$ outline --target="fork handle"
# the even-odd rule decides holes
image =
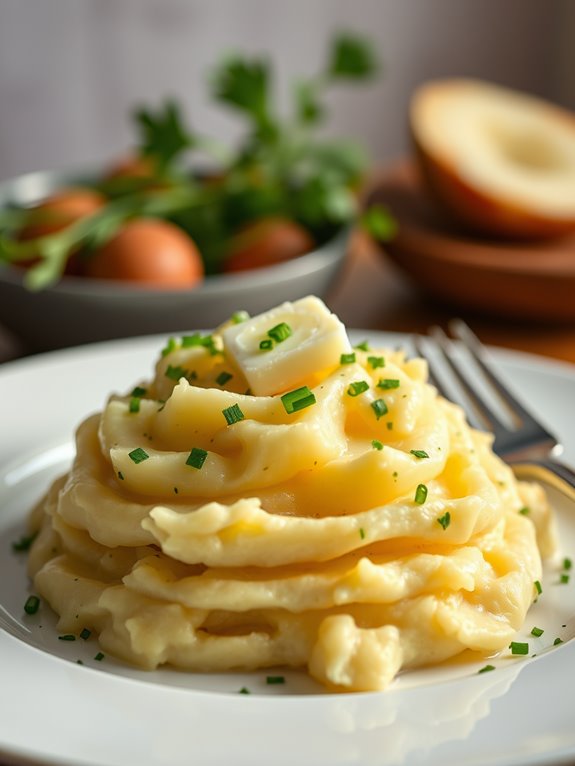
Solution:
[[[532,479],[534,478],[549,484],[563,493],[570,499],[575,502],[575,471],[564,464],[553,460],[532,460],[524,461],[510,462],[511,467],[518,478]]]

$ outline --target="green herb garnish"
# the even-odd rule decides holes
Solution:
[[[25,535],[16,541],[12,542],[12,550],[15,552],[25,552],[29,550],[32,544],[36,538],[38,533],[36,532],[29,535]]]
[[[417,504],[424,504],[427,498],[428,490],[427,486],[423,484],[419,484],[416,489],[416,491],[414,499]]]
[[[267,676],[266,679],[266,683],[269,685],[275,685],[284,684],[285,682],[285,677],[283,676]]]
[[[429,456],[427,452],[423,450],[410,450],[410,454],[414,455],[416,458],[420,459],[424,459],[429,458]]]
[[[80,632],[80,638],[84,640],[88,640],[89,639],[91,635],[91,631],[89,629],[85,628]]]
[[[478,674],[480,674],[494,670],[495,670],[495,666],[488,664],[478,670]]]
[[[450,512],[446,512],[445,514],[440,517],[437,518],[437,522],[442,526],[443,530],[446,530],[448,526],[449,526],[451,521],[451,517]]]
[[[286,323],[282,322],[269,330],[267,334],[271,339],[277,343],[280,343],[284,341],[293,334],[290,326]]]
[[[198,470],[202,468],[207,457],[207,451],[203,449],[199,448],[193,448],[190,453],[186,461],[186,465],[190,466]]]
[[[103,660],[105,656],[102,652],[98,652],[93,659],[99,662]]]
[[[367,340],[366,340],[359,343],[354,346],[355,349],[360,350],[366,352],[370,350],[369,348],[369,344]]]
[[[531,512],[530,511],[529,507],[525,506],[519,510],[519,514],[523,515],[527,515]]]
[[[217,376],[216,381],[216,383],[221,386],[224,386],[227,382],[233,378],[232,374],[225,371],[223,371]]]
[[[30,595],[26,601],[24,606],[24,610],[26,614],[31,615],[36,614],[38,610],[40,605],[40,598],[34,595]]]
[[[399,387],[400,383],[400,379],[380,379],[377,384],[377,387],[386,390],[395,389]]]
[[[544,630],[538,627],[533,627],[531,631],[531,635],[535,637],[539,637],[543,635],[544,631]]]
[[[350,383],[347,390],[347,394],[352,397],[356,397],[369,389],[369,384],[365,381],[359,381]]]
[[[231,317],[232,324],[239,324],[250,319],[250,315],[247,311],[241,310],[233,313]]]
[[[138,413],[140,410],[140,404],[141,400],[139,397],[133,396],[130,398],[129,407],[129,412],[132,413]]]
[[[287,414],[292,414],[316,403],[315,395],[313,393],[306,385],[281,396],[282,403]]]
[[[244,419],[245,417],[238,403],[225,408],[222,412],[228,424],[228,425],[232,425]]]
[[[385,361],[384,357],[380,356],[368,356],[367,360],[370,365],[372,369],[383,368],[385,365]]]
[[[377,450],[382,450],[384,445],[378,440],[375,439],[371,442],[373,447]]]
[[[148,459],[149,457],[148,453],[142,448],[139,447],[128,453],[129,458],[136,464],[138,464]]]
[[[66,634],[58,636],[58,639],[62,641],[66,641],[70,642],[76,640],[76,636],[72,634]]]
[[[341,365],[345,365],[355,363],[356,359],[356,354],[352,352],[350,353],[342,353],[340,356],[340,363]]]
[[[136,397],[140,398],[144,397],[147,392],[147,389],[137,386],[132,390],[131,395],[132,397]]]
[[[373,410],[376,416],[377,420],[388,413],[388,408],[383,399],[378,399],[374,401],[370,405]]]
[[[509,646],[510,650],[513,655],[527,655],[529,651],[528,643],[524,642],[511,642]]]
[[[274,344],[272,339],[268,338],[268,339],[261,340],[259,344],[259,349],[263,351],[268,351],[272,349]]]
[[[169,365],[165,372],[165,376],[174,381],[178,382],[182,378],[187,378],[189,372],[181,366],[175,366]]]

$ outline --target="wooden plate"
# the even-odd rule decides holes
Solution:
[[[575,232],[559,239],[524,242],[483,239],[469,233],[445,216],[427,195],[413,162],[403,160],[377,179],[369,196],[369,202],[379,202],[387,206],[398,223],[398,232],[393,240],[383,246],[384,252],[425,291],[455,306],[482,311],[489,314],[522,319],[569,322],[575,321]]]

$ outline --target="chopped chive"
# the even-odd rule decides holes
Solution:
[[[495,666],[488,664],[478,670],[478,674],[480,674],[494,670],[495,670]]]
[[[199,333],[195,333],[190,336],[183,336],[181,340],[182,346],[183,348],[196,347],[200,346],[209,351],[210,355],[216,355],[219,351],[216,347],[214,339],[212,335],[203,336]]]
[[[527,515],[531,512],[530,511],[529,507],[525,506],[519,510],[519,513],[522,515]]]
[[[131,395],[132,397],[136,397],[140,398],[143,397],[147,393],[147,389],[137,386],[132,390]]]
[[[444,515],[437,518],[437,522],[441,525],[444,531],[445,531],[450,524],[451,521],[451,517],[450,512],[446,512]]]
[[[175,494],[178,494],[179,490],[178,491],[178,487],[173,487],[173,490]]]
[[[120,471],[118,471],[117,475],[120,480],[124,480],[124,476],[122,472]]]
[[[170,337],[167,342],[166,346],[162,349],[161,353],[162,357],[164,357],[173,351],[179,346],[175,338]]]
[[[284,341],[292,335],[292,330],[290,326],[285,322],[281,322],[281,323],[272,328],[268,331],[267,335],[277,343],[280,343]]]
[[[349,353],[345,353],[340,355],[340,364],[343,365],[355,363],[356,359],[356,354],[353,352]]]
[[[95,655],[94,660],[99,661],[99,662],[103,660],[105,656],[102,652],[99,652]]]
[[[269,685],[273,685],[284,684],[285,682],[285,677],[283,676],[267,676],[266,679],[266,683]]]
[[[233,313],[231,317],[231,321],[235,324],[239,324],[250,319],[250,314],[244,310],[240,310]]]
[[[418,504],[422,504],[426,502],[428,492],[428,488],[423,484],[419,484],[417,487],[414,500]]]
[[[72,634],[66,634],[58,636],[58,639],[62,641],[74,641],[76,640],[76,636]]]
[[[148,459],[149,457],[148,453],[142,448],[139,447],[128,453],[128,455],[132,461],[136,464],[138,464]]]
[[[384,357],[380,356],[368,356],[367,360],[370,365],[373,369],[381,368],[385,367],[385,361]]]
[[[233,375],[230,373],[226,371],[222,371],[218,376],[216,379],[216,383],[221,386],[224,386],[228,381],[232,379]]]
[[[563,563],[563,569],[566,570],[570,570],[572,567],[572,560],[569,558],[564,558]]]
[[[424,459],[429,458],[429,456],[427,452],[423,450],[410,450],[410,454],[414,455],[416,458],[420,459]]]
[[[201,469],[207,457],[207,451],[203,449],[194,447],[191,451],[186,461],[186,465],[188,465],[199,470]]]
[[[385,378],[387,379],[380,379],[377,384],[377,387],[386,390],[395,389],[400,386],[400,379],[391,379]]]
[[[564,573],[560,575],[559,584],[568,584],[570,580],[570,575]]]
[[[296,389],[281,396],[282,403],[287,414],[292,414],[316,403],[315,394],[306,386]]]
[[[187,378],[188,372],[181,366],[175,366],[169,365],[165,372],[165,376],[174,381],[178,381],[182,378]]]
[[[386,424],[388,430],[393,430],[393,422],[389,421]]]
[[[365,540],[365,532],[363,528],[360,528],[359,531],[360,538],[363,540],[364,538]]]
[[[347,394],[352,397],[356,397],[369,389],[369,384],[365,381],[358,381],[350,383],[350,384],[347,390]]]
[[[265,351],[271,350],[273,347],[273,340],[268,338],[261,341],[260,342],[259,346],[260,350]]]
[[[246,695],[251,693],[249,689],[246,687],[242,687],[239,691],[238,693],[241,694],[246,694]]]
[[[141,400],[139,397],[133,396],[132,396],[130,400],[129,407],[129,412],[132,413],[138,413],[140,410],[140,404]]]
[[[364,351],[366,352],[370,350],[369,348],[369,344],[367,340],[366,340],[359,343],[354,346],[355,349]]]
[[[371,408],[373,409],[377,419],[378,420],[383,416],[388,413],[388,408],[386,404],[383,399],[377,399],[370,404]]]
[[[531,631],[531,635],[538,637],[542,636],[544,632],[544,630],[538,627],[533,627]]]
[[[558,645],[563,643],[563,641],[560,637],[556,637],[553,643],[553,645]]]
[[[540,595],[542,594],[542,588],[541,584],[539,580],[535,580],[537,581],[534,581],[534,586],[539,596]]]
[[[81,659],[77,659],[75,664],[82,665],[84,664],[82,660]]]
[[[89,639],[91,635],[91,631],[89,629],[85,628],[80,632],[80,638],[84,640],[88,640]]]
[[[373,447],[377,450],[382,450],[383,448],[383,444],[378,440],[375,439],[371,441]]]
[[[15,552],[25,552],[29,550],[38,533],[36,532],[30,535],[23,535],[19,540],[12,542],[12,550]]]
[[[24,608],[25,613],[31,615],[36,614],[39,608],[40,604],[40,599],[36,596],[32,595],[28,597],[25,603]]]
[[[513,655],[527,655],[529,651],[528,643],[524,642],[512,642],[508,645]]]
[[[222,413],[227,421],[228,425],[232,425],[244,419],[245,417],[238,403],[236,403],[222,410]]]

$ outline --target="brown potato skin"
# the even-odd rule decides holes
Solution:
[[[262,268],[289,260],[302,255],[312,250],[314,246],[314,242],[308,231],[292,220],[278,216],[263,218],[246,225],[234,236],[224,264],[224,272],[235,272]]]
[[[203,262],[197,246],[187,234],[174,224],[159,219],[141,218],[127,223],[108,243],[90,255],[86,260],[85,275],[93,278],[134,283],[159,288],[188,288],[200,282],[204,274]]]

